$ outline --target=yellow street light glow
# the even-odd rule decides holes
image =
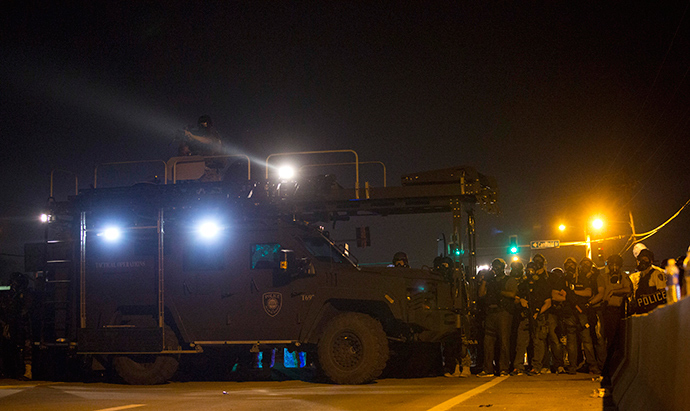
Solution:
[[[515,262],[519,261],[521,259],[517,256],[513,256],[515,257],[512,257],[512,261]]]
[[[565,224],[560,224],[558,227],[559,230],[561,231],[565,231],[567,227],[566,226]]]
[[[604,224],[603,220],[602,220],[599,218],[595,218],[592,222],[592,226],[594,229],[599,230],[603,228]]]

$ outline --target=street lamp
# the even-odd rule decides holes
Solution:
[[[583,230],[585,235],[585,239],[584,244],[586,248],[586,257],[592,259],[591,242],[591,231],[598,231],[602,229],[604,225],[604,221],[599,217],[595,217],[591,220],[589,225],[585,224]],[[558,227],[558,231],[564,232],[569,228],[565,223],[561,223]],[[580,245],[583,243],[579,243]]]
[[[604,224],[604,223],[602,219],[597,217],[598,218],[593,219],[591,223],[592,227],[596,230],[599,230],[603,228]]]

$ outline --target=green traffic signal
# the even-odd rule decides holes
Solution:
[[[518,240],[517,235],[512,235],[510,236],[509,237],[509,242],[508,253],[513,255],[518,253],[519,251]]]

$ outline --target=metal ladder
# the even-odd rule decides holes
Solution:
[[[69,313],[74,313],[75,296],[75,262],[76,252],[69,221],[60,221],[61,216],[55,216],[57,221],[51,222],[46,229],[44,248],[43,291],[41,301],[40,332],[39,337],[42,346],[66,346],[72,341],[77,319]]]

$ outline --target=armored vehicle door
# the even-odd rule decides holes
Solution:
[[[269,341],[289,340],[294,341],[298,339],[304,317],[315,292],[316,273],[307,267],[309,261],[306,253],[298,241],[282,229],[267,229],[248,232],[246,236],[246,250],[245,259],[248,269],[243,287],[247,292],[242,293],[242,306],[238,308],[233,318],[240,326],[232,331],[241,339]],[[291,272],[281,269],[281,262],[286,251],[292,253],[296,259],[305,265],[299,269]]]
[[[314,294],[315,275],[301,271],[291,274],[280,270],[280,260],[283,250],[293,250],[298,260],[308,255],[298,241],[281,228],[251,225],[233,227],[224,234],[222,241],[199,246],[191,239],[181,238],[180,245],[167,261],[166,268],[176,307],[186,333],[191,341],[296,341],[299,335],[303,318]]]

